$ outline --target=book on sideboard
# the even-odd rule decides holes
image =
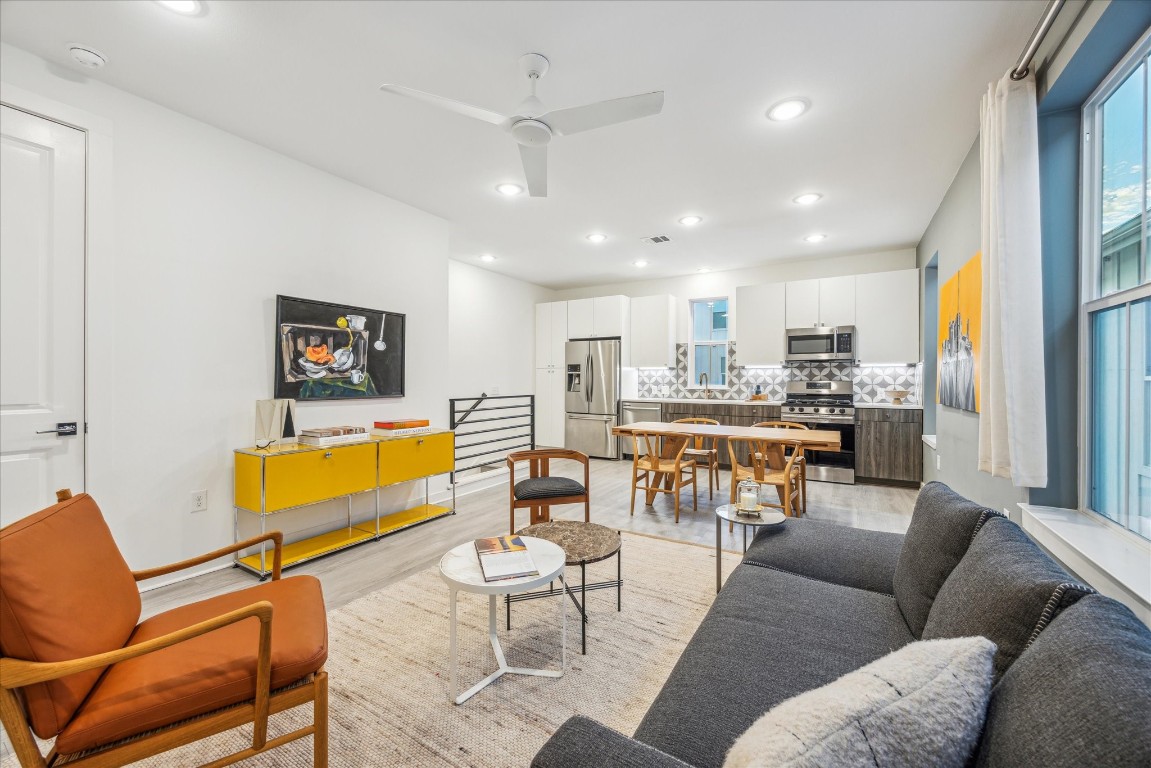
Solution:
[[[395,437],[409,435],[425,434],[435,431],[436,428],[429,426],[391,429],[372,428],[371,435],[379,437]]]
[[[427,419],[395,419],[387,420],[375,421],[373,425],[375,429],[390,430],[427,427],[431,422]]]
[[[540,574],[520,536],[510,535],[475,539],[475,546],[485,582],[497,581],[531,576]]]

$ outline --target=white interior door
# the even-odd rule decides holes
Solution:
[[[56,489],[67,487],[78,493],[84,489],[84,274],[85,252],[85,136],[81,131],[4,106],[0,108],[0,525],[6,525],[55,502]],[[75,424],[75,432],[58,434],[54,431],[62,424]]]

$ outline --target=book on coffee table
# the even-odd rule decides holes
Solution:
[[[538,571],[525,544],[519,536],[502,536],[476,539],[474,543],[485,581],[489,582],[538,575]]]

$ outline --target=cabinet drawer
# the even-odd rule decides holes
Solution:
[[[330,447],[265,457],[265,511],[270,512],[320,501],[347,494],[371,490],[375,485],[375,469],[376,443],[369,442],[360,444]]]
[[[454,467],[454,433],[444,432],[383,441],[379,443],[379,484],[383,486],[436,474],[451,472]]]
[[[906,408],[856,408],[856,422],[874,421],[922,423],[922,410]]]

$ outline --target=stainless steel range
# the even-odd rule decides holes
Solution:
[[[835,431],[840,434],[841,452],[814,451],[808,450],[806,454],[808,480],[854,484],[855,450],[855,416],[852,381],[817,380],[813,381],[791,381],[786,384],[786,398],[781,409],[781,420],[800,423],[811,429]]]

